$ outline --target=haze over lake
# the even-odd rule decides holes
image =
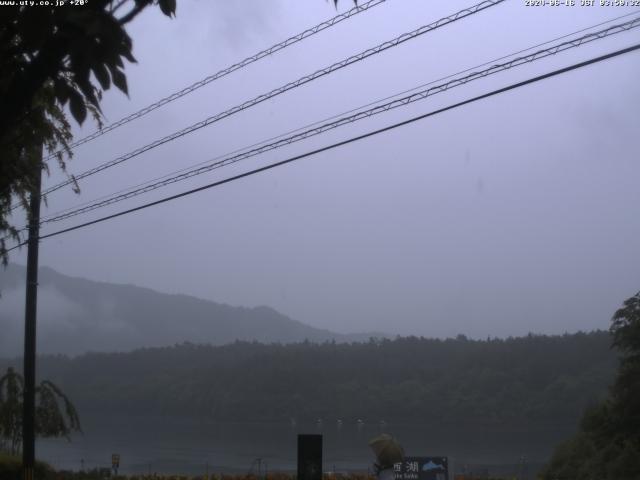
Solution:
[[[87,423],[83,437],[76,435],[70,444],[63,440],[38,442],[39,456],[60,468],[79,470],[83,458],[85,468],[110,467],[112,452],[121,454],[121,473],[157,473],[204,474],[208,464],[210,473],[248,473],[256,459],[262,459],[262,468],[271,471],[295,471],[296,465],[297,433],[323,433],[323,459],[325,471],[366,471],[371,469],[374,458],[367,444],[368,440],[383,431],[391,433],[401,441],[408,455],[436,456],[445,455],[452,457],[457,469],[486,467],[494,471],[518,471],[520,463],[528,463],[531,473],[547,460],[556,442],[560,441],[573,430],[573,426],[542,426],[536,429],[517,430],[475,427],[473,433],[467,428],[453,426],[446,428],[417,423],[398,425],[388,424],[382,428],[379,424],[344,424],[340,427],[334,423],[295,425],[284,423],[226,424],[178,420],[167,417],[133,418],[110,416]]]

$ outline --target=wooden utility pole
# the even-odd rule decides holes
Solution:
[[[28,236],[25,318],[24,356],[23,372],[24,376],[23,419],[23,446],[22,450],[23,470],[23,480],[33,480],[33,473],[35,461],[35,378],[36,356],[36,329],[37,307],[38,264],[39,231],[41,196],[41,168],[39,164],[37,171],[33,189],[30,196],[30,206],[28,218],[29,223]],[[40,149],[40,157],[42,157],[42,149]]]

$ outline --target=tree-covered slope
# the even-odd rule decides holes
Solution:
[[[640,292],[624,302],[623,306],[614,313],[610,330],[613,340],[612,344],[620,355],[618,370],[608,396],[600,403],[589,408],[582,418],[578,432],[570,439],[558,447],[542,475],[543,480],[580,480],[591,478],[605,480],[637,480],[640,476]]]
[[[440,340],[411,337],[351,344],[328,343],[322,344],[304,343],[285,345],[240,342],[219,347],[190,344],[115,354],[89,354],[77,357],[41,357],[38,375],[58,383],[76,403],[82,416],[104,412],[128,414],[170,414],[176,416],[195,416],[224,421],[273,421],[333,419],[398,422],[451,423],[461,422],[524,426],[540,422],[575,424],[586,407],[602,399],[613,379],[616,362],[609,337],[604,331],[560,336],[532,336],[502,340],[471,341],[464,338]]]

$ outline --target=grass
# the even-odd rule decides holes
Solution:
[[[95,469],[83,472],[75,471],[57,471],[44,462],[36,462],[34,480],[159,480],[296,480],[296,475],[292,474],[273,472],[266,475],[237,475],[215,474],[207,476],[163,475],[150,475],[110,476],[110,469]],[[21,458],[0,452],[0,480],[22,480]],[[337,474],[323,474],[323,480],[376,480],[375,476],[364,474],[351,473],[347,475]],[[456,475],[449,478],[452,480],[480,480],[480,477]],[[482,477],[482,480],[512,480],[512,477]]]

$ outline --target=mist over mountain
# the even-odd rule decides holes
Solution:
[[[312,327],[290,318],[266,306],[249,308],[226,305],[185,295],[167,294],[131,285],[121,285],[94,281],[66,276],[48,267],[41,267],[39,271],[37,351],[42,354],[64,354],[75,355],[90,351],[102,352],[129,351],[138,348],[167,346],[186,342],[207,343],[219,345],[237,340],[286,343],[308,340],[314,342],[333,340],[340,342],[365,340],[372,336],[382,337],[378,332],[346,335]],[[23,343],[25,267],[12,264],[0,271],[0,357],[21,356]]]

